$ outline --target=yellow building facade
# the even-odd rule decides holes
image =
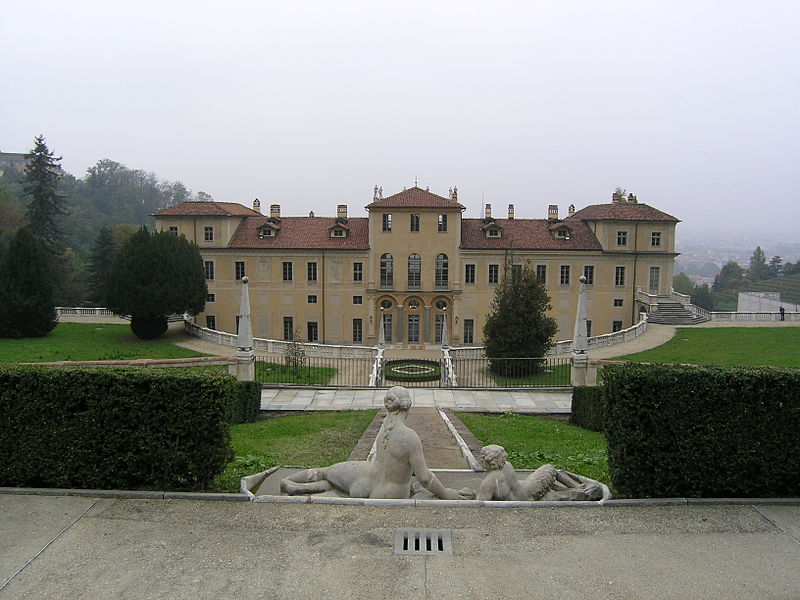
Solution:
[[[450,346],[482,344],[482,330],[496,287],[507,270],[527,263],[545,283],[559,329],[556,339],[571,339],[580,277],[586,276],[588,335],[608,333],[629,327],[638,321],[637,289],[660,298],[670,296],[674,264],[676,218],[629,197],[576,210],[572,206],[562,219],[557,206],[549,205],[546,219],[517,218],[514,205],[499,219],[486,204],[482,219],[465,218],[455,188],[443,197],[416,186],[385,198],[377,187],[372,202],[367,205],[368,217],[349,217],[347,205],[338,205],[335,217],[282,216],[280,206],[272,205],[264,215],[257,199],[252,208],[225,202],[184,202],[156,213],[156,229],[175,232],[198,244],[205,263],[209,295],[204,312],[196,316],[196,323],[218,330],[236,332],[242,277],[248,276],[254,335],[261,338],[298,339],[334,344],[374,345],[381,341],[381,328],[386,345],[412,348],[439,345],[445,330]]]

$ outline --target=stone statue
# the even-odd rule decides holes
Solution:
[[[406,388],[396,386],[388,390],[384,401],[388,414],[377,437],[375,462],[359,461],[349,461],[318,469],[308,469],[294,474],[281,481],[281,490],[290,495],[319,493],[335,489],[357,498],[380,498],[403,499],[410,497],[412,472],[420,484],[439,499],[474,499],[475,491],[465,488],[459,491],[445,487],[429,469],[424,457],[420,440],[416,432],[405,424],[412,401]]]
[[[598,500],[602,498],[602,489],[598,483],[584,483],[575,475],[566,471],[557,470],[553,465],[547,464],[539,468],[522,480],[518,479],[511,463],[507,461],[508,456],[503,447],[496,445],[482,447],[480,454],[480,460],[488,472],[480,485],[478,500],[528,501],[533,500]]]

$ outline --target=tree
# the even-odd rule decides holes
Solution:
[[[691,295],[694,291],[695,285],[685,273],[678,273],[673,278],[672,288],[677,292],[686,295]]]
[[[62,157],[56,157],[47,147],[44,137],[40,135],[35,140],[34,148],[26,155],[27,163],[22,181],[24,191],[30,200],[27,210],[26,217],[29,230],[41,243],[44,248],[54,256],[60,253],[60,241],[62,236],[61,221],[66,214],[64,197],[57,192],[59,182],[62,177],[62,171],[59,164]]]
[[[761,281],[770,277],[770,270],[767,264],[766,256],[762,249],[758,246],[754,251],[753,255],[750,259],[749,274],[749,278],[754,282]]]
[[[491,311],[483,328],[484,345],[486,355],[490,360],[490,367],[494,373],[506,375],[524,373],[515,365],[515,361],[497,360],[507,358],[542,358],[552,345],[552,338],[557,330],[556,320],[545,313],[552,308],[543,282],[538,279],[534,271],[527,264],[515,273],[507,267],[502,280],[497,287],[491,305]],[[540,364],[540,360],[526,364],[534,371]]]
[[[715,301],[714,297],[707,283],[701,286],[696,286],[691,294],[691,303],[709,311],[714,310]]]
[[[119,250],[109,273],[106,290],[107,306],[117,314],[130,315],[132,319],[131,328],[137,336],[144,339],[158,337],[167,330],[167,315],[186,312],[194,314],[202,311],[205,305],[207,290],[203,260],[196,245],[183,238],[167,232],[150,233],[144,225]]]
[[[10,241],[0,257],[0,337],[40,337],[51,331],[58,324],[53,299],[54,293],[49,256],[38,240],[26,227],[19,229]]]
[[[715,278],[713,289],[717,291],[728,289],[739,286],[733,285],[737,282],[741,282],[743,278],[743,270],[736,261],[730,261],[722,267],[720,272]]]
[[[781,256],[773,256],[769,262],[770,277],[773,278],[779,277],[783,275],[783,260]]]
[[[91,300],[101,305],[105,304],[106,286],[108,278],[117,250],[117,242],[110,228],[102,227],[93,244],[87,267],[88,277],[88,288]]]

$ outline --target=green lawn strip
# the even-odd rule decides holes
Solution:
[[[264,383],[277,383],[311,385],[327,385],[337,372],[337,368],[327,367],[314,367],[310,366],[296,367],[290,367],[277,363],[257,361],[255,365],[256,381]]]
[[[276,417],[231,427],[232,445],[236,456],[227,466],[224,472],[215,479],[212,490],[218,492],[239,492],[240,478],[279,465],[306,466],[325,466],[346,460],[375,416],[377,410],[358,410],[334,412],[306,413]]]
[[[785,327],[743,328],[678,328],[672,340],[660,346],[643,352],[618,357],[614,360],[625,360],[635,362],[670,363],[685,364],[733,366],[755,366],[800,367],[800,327]]]
[[[484,445],[495,444],[503,446],[508,453],[510,461],[516,469],[534,469],[544,464],[550,463],[561,469],[567,470],[602,482],[610,486],[607,458],[607,445],[604,435],[566,423],[534,416],[509,413],[499,415],[459,412],[457,416]]]
[[[0,363],[108,360],[160,359],[199,357],[206,355],[174,345],[176,341],[184,338],[182,332],[170,332],[163,337],[155,340],[140,340],[132,333],[129,325],[115,324],[61,323],[50,333],[42,337],[17,339],[0,338]]]
[[[570,377],[570,367],[569,363],[555,366],[548,366],[544,372],[522,377],[509,377],[494,375],[495,385],[502,387],[517,387],[540,386],[569,386],[571,382]]]

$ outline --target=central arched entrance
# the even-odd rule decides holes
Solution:
[[[376,321],[375,336],[377,344],[412,346],[423,346],[440,345],[449,341],[452,329],[452,300],[447,296],[435,294],[409,294],[404,297],[383,294],[376,299],[375,311],[378,316]]]

